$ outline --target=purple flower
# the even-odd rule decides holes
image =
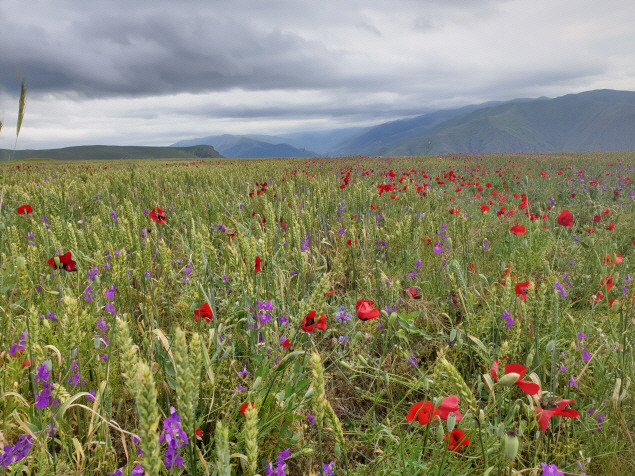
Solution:
[[[115,293],[117,289],[116,286],[113,285],[111,288],[107,289],[104,293],[104,297],[107,299],[111,300],[115,299]]]
[[[133,470],[132,471],[130,476],[142,476],[144,475],[144,471],[140,464],[137,464]]]
[[[315,413],[313,412],[309,412],[311,413],[307,413],[307,417],[309,420],[310,424],[315,425]]]
[[[564,473],[558,470],[557,466],[554,464],[547,465],[547,463],[541,463],[543,470],[542,476],[564,476]]]
[[[305,235],[305,240],[302,242],[301,246],[301,250],[304,251],[308,251],[309,247],[309,235],[308,231]]]
[[[322,464],[322,476],[334,476],[334,470],[333,472],[334,466],[334,461],[330,462],[332,463],[326,464]]]
[[[21,435],[13,446],[8,445],[3,447],[3,453],[0,457],[0,464],[3,468],[7,468],[11,463],[23,460],[27,456],[33,445],[32,437],[29,435]]]
[[[238,373],[239,376],[247,375],[250,374],[247,370],[246,364],[245,363],[243,370],[239,372]]]
[[[26,338],[28,338],[28,334],[24,331],[23,331],[20,336],[20,337],[19,341],[14,343],[11,347],[8,352],[11,357],[15,356],[16,353],[24,351],[26,346]]]
[[[119,468],[112,472],[111,472],[106,473],[110,476],[123,476],[123,468]],[[112,213],[111,214],[112,216]]]
[[[441,254],[443,251],[443,247],[442,247],[440,242],[436,242],[438,243],[433,247],[433,251],[437,254]]]
[[[87,273],[87,277],[89,280],[94,282],[96,277],[98,274],[98,268],[94,267],[96,268],[89,269]]]
[[[351,313],[347,311],[347,310],[346,306],[340,306],[338,311],[334,314],[334,317],[341,322],[344,323],[348,322],[352,317]]]
[[[503,312],[501,316],[504,321],[505,321],[505,325],[507,329],[511,328],[511,326],[516,323],[515,322],[512,315],[508,312],[510,310],[508,309],[509,310]]]
[[[92,302],[93,298],[93,294],[92,293],[93,291],[91,286],[89,285],[87,285],[83,293],[84,298],[86,302]]]
[[[572,374],[570,381],[568,383],[570,387],[576,386],[574,387],[578,388],[578,385],[574,375]]]
[[[167,470],[177,467],[183,467],[183,461],[181,456],[177,454],[177,449],[181,448],[185,445],[190,443],[186,434],[180,426],[180,418],[173,407],[170,407],[171,416],[164,420],[163,425],[164,427],[159,440],[159,444],[166,440],[168,446],[164,461]]]
[[[104,310],[107,312],[111,313],[112,315],[116,315],[116,310],[112,304],[111,303],[107,303]]]

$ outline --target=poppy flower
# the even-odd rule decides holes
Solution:
[[[481,213],[485,213],[490,210],[490,207],[488,205],[480,204]]]
[[[245,414],[247,410],[247,409],[250,405],[253,409],[254,408],[254,404],[252,403],[244,403],[240,408],[240,412],[244,415],[242,416],[246,416]]]
[[[564,227],[572,227],[573,225],[573,217],[572,213],[568,210],[562,210],[557,220],[558,224],[559,224]]]
[[[422,298],[421,291],[418,287],[405,287],[404,292],[408,294],[414,299],[420,299]]]
[[[319,318],[316,323],[315,319],[317,315],[317,311],[311,310],[304,318],[301,324],[301,329],[308,333],[312,333],[315,328],[323,330],[326,330],[327,328],[326,318],[323,312]]]
[[[542,430],[546,431],[549,425],[549,421],[553,416],[574,417],[579,417],[579,412],[574,409],[565,409],[569,404],[575,401],[570,399],[568,400],[563,400],[556,402],[548,408],[537,408],[537,421]]]
[[[32,207],[29,205],[23,205],[17,208],[17,213],[21,215],[28,214],[32,213]]]
[[[600,222],[601,220],[601,216],[599,215],[594,215],[593,220],[593,222]]]
[[[510,228],[510,233],[514,234],[515,235],[522,235],[526,234],[525,226],[523,225],[516,225]]]
[[[260,271],[261,267],[261,260],[259,256],[256,256],[255,259],[255,263],[254,272],[257,273]]]
[[[435,407],[431,402],[427,401],[423,401],[413,404],[406,418],[411,424],[415,419],[422,425],[426,425],[436,416]]]
[[[350,239],[347,240],[347,245],[350,246],[354,245],[353,244],[352,240]],[[355,238],[354,244],[357,245],[357,241]]]
[[[610,231],[614,231],[615,229],[615,225],[613,223],[609,223],[607,227],[608,230]]]
[[[150,219],[159,225],[167,223],[166,222],[165,212],[164,210],[157,207],[155,207],[150,213],[149,215]]]
[[[359,319],[364,321],[371,320],[375,318],[380,316],[380,311],[376,308],[374,308],[374,301],[370,300],[358,300],[356,304],[357,311]]]
[[[286,339],[284,343],[282,345],[284,349],[288,350],[290,346],[290,342],[289,339]]]
[[[521,296],[520,300],[523,301],[527,299],[528,295],[527,290],[529,283],[529,281],[525,282],[519,283],[515,286],[515,294]]]
[[[448,439],[448,449],[451,451],[459,452],[462,446],[468,446],[470,443],[470,439],[466,437],[464,432],[459,429],[455,429],[449,433],[444,436],[444,439]]]
[[[603,278],[600,280],[600,284],[606,287],[608,293],[612,289],[613,285],[613,277],[612,275],[605,278]]]
[[[447,421],[447,419],[450,413],[454,413],[456,417],[456,422],[460,422],[462,418],[458,405],[459,396],[451,396],[445,398],[438,409],[430,401],[423,401],[415,403],[411,408],[406,418],[408,422],[412,422],[416,418],[421,425],[426,425],[432,420],[439,418]]]
[[[608,253],[603,260],[603,264],[606,265],[613,267],[617,264],[623,263],[623,259],[619,253],[615,253],[615,262],[612,258]]]
[[[509,364],[505,363],[505,369],[504,376],[512,373],[518,375],[518,378],[515,383],[522,391],[528,395],[536,395],[540,390],[540,386],[532,382],[521,380],[527,371],[526,367],[519,364]],[[495,360],[491,366],[490,373],[494,381],[498,383],[498,360]]]
[[[72,260],[70,251],[69,251],[63,255],[59,255],[57,256],[59,263],[59,267],[64,270],[68,272],[77,272],[76,266],[76,262]],[[46,262],[56,270],[58,267],[55,261],[55,257],[53,257]]]
[[[213,313],[211,308],[209,304],[207,303],[206,303],[199,309],[194,310],[195,318],[196,322],[198,322],[200,317],[201,316],[205,318],[206,322],[210,322],[213,317]]]
[[[200,440],[202,439],[203,433],[203,432],[200,427],[198,427],[195,432],[196,436],[197,439]]]
[[[325,291],[324,296],[329,296],[335,294],[335,290],[331,290],[333,291],[326,292]]]
[[[602,215],[606,216],[607,215],[610,213],[610,210],[607,208],[603,210]]]

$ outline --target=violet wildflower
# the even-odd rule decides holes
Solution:
[[[334,317],[342,323],[345,323],[349,321],[352,317],[351,313],[347,311],[346,305],[345,307],[344,305],[339,307],[338,311],[335,312]]]
[[[301,245],[301,250],[304,251],[308,251],[309,247],[309,232],[305,233],[305,238]]]
[[[18,342],[13,343],[13,344],[9,350],[8,353],[11,357],[14,357],[18,352],[22,353],[25,349],[26,345],[26,339],[28,338],[28,334],[24,331],[23,331],[20,336]]]
[[[505,321],[505,325],[507,329],[511,328],[511,326],[516,323],[515,322],[512,315],[509,312],[509,308],[508,310],[503,312],[501,316],[501,318]]]
[[[51,406],[55,403],[53,397],[52,398],[53,383],[49,381],[50,375],[50,371],[45,361],[37,370],[37,374],[35,378],[35,383],[41,382],[44,388],[39,392],[35,392],[35,408],[46,408]]]
[[[564,473],[558,470],[557,466],[554,464],[541,463],[542,468],[543,472],[541,476],[564,476]]]
[[[4,446],[2,455],[0,455],[0,466],[6,468],[12,463],[23,460],[29,453],[33,445],[32,437],[29,435],[21,435],[13,446],[8,445]]]
[[[113,286],[105,291],[104,292],[104,296],[106,299],[113,300],[115,299],[115,293],[117,289],[116,286],[113,285]]]
[[[441,242],[437,242],[437,244],[433,247],[433,251],[437,254],[441,254],[443,251],[443,247],[441,246]]]
[[[143,469],[141,465],[139,464],[138,463],[132,471],[130,476],[142,476],[145,474]]]
[[[113,303],[107,303],[104,309],[107,312],[111,313],[112,315],[116,315],[116,310],[112,304]]]
[[[181,448],[185,445],[190,443],[186,434],[180,426],[180,418],[173,407],[170,407],[171,416],[164,420],[163,424],[164,426],[163,430],[159,439],[159,443],[166,441],[168,446],[164,461],[167,470],[177,467],[183,467],[183,461],[181,456],[177,454],[177,449]]]
[[[322,464],[322,476],[334,476],[334,470],[333,472],[334,466],[334,461],[330,462],[332,463],[326,464]]]
[[[286,476],[286,464],[285,460],[289,458],[290,454],[289,448],[284,448],[282,451],[277,453],[277,457],[275,461],[275,469],[274,467],[274,463],[269,463],[265,460],[265,476]]]
[[[315,412],[310,412],[306,415],[311,425],[315,425]]]
[[[89,269],[87,273],[87,277],[89,280],[94,282],[96,277],[98,274],[98,268],[94,267],[96,268]]]
[[[91,286],[89,285],[87,285],[83,293],[83,296],[86,302],[92,302],[93,298],[93,290]]]
[[[123,468],[124,467],[116,469],[114,472],[108,472],[107,474],[110,476],[123,476]],[[111,214],[112,216],[112,213]]]

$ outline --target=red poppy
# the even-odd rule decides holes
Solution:
[[[458,396],[451,396],[445,398],[437,410],[435,405],[428,401],[423,401],[413,404],[406,418],[408,422],[412,422],[416,418],[421,425],[426,425],[432,420],[440,418],[446,421],[450,413],[454,413],[456,417],[456,422],[461,421],[462,417],[458,405]]]
[[[515,288],[515,292],[516,294],[521,296],[521,301],[523,301],[527,299],[528,295],[527,290],[529,283],[529,281],[525,282],[524,282],[516,284]]]
[[[290,346],[290,342],[289,339],[286,339],[284,343],[282,344],[283,348],[287,349],[288,350]]]
[[[331,290],[333,291],[325,292],[324,294],[325,296],[329,296],[334,294],[335,292],[335,290]]]
[[[619,253],[615,253],[615,262],[612,258],[608,253],[603,260],[603,264],[606,265],[613,267],[617,264],[623,263],[623,259]]]
[[[607,208],[603,210],[602,215],[606,216],[607,215],[610,213],[610,210]]]
[[[207,303],[206,303],[199,309],[194,310],[195,318],[196,322],[198,322],[201,315],[205,318],[206,322],[210,322],[213,317],[213,313],[211,308],[209,304]]]
[[[195,432],[196,436],[197,439],[201,440],[203,435],[203,432],[200,427],[198,427]]]
[[[32,207],[29,205],[23,205],[17,208],[17,213],[21,215],[28,214],[32,213]]]
[[[380,311],[376,308],[374,308],[374,301],[370,300],[358,300],[356,304],[357,311],[359,319],[364,321],[371,320],[375,318],[380,316]]]
[[[250,406],[253,408],[254,408],[254,404],[252,403],[244,403],[240,408],[240,412],[244,415],[242,416],[246,416],[245,414],[248,407]]]
[[[593,222],[600,222],[601,220],[601,216],[599,215],[594,215],[593,220]]]
[[[320,317],[316,323],[315,319],[317,315],[317,311],[311,310],[304,318],[301,324],[301,329],[308,333],[312,333],[315,328],[323,330],[326,330],[327,328],[326,318],[324,313],[321,313]]]
[[[549,408],[544,409],[542,408],[537,408],[537,422],[543,431],[547,430],[550,418],[554,416],[573,417],[579,417],[578,411],[574,409],[565,409],[569,404],[575,401],[570,399],[568,400],[562,400],[554,403],[554,405]]]
[[[615,225],[613,223],[609,223],[607,227],[608,230],[611,231],[615,230]]]
[[[490,207],[488,205],[480,204],[480,208],[482,213],[485,213],[490,210]]]
[[[347,240],[347,245],[350,246],[354,245],[353,244],[352,240],[350,239]],[[355,238],[354,244],[357,245],[357,241]]]
[[[421,291],[418,287],[405,287],[404,292],[408,294],[414,299],[420,299],[422,298]]]
[[[540,390],[540,386],[534,382],[524,381],[522,379],[528,368],[519,364],[509,364],[505,363],[505,370],[504,375],[514,373],[518,375],[518,379],[515,383],[522,391],[528,395],[536,395]],[[498,360],[495,360],[491,366],[490,373],[494,381],[498,383]]]
[[[608,292],[612,289],[613,285],[613,277],[612,275],[605,278],[602,278],[600,282],[602,284],[600,285],[606,286],[607,292]]]
[[[573,217],[572,213],[568,210],[562,210],[557,220],[558,224],[565,227],[572,227],[573,225]]]
[[[157,207],[156,207],[150,212],[149,216],[153,221],[159,225],[167,223],[166,222],[165,212],[164,210]]]
[[[72,260],[70,251],[62,255],[57,255],[60,264],[60,268],[68,272],[77,272],[76,266],[76,262]],[[48,264],[54,268],[52,269],[58,269],[58,268],[55,262],[55,256],[47,261],[47,265]]]
[[[523,225],[516,225],[510,228],[510,232],[515,235],[522,235],[526,234],[525,226]]]
[[[459,408],[458,401],[459,403],[459,397],[455,395],[444,398],[442,402],[437,411],[437,413],[441,419],[446,420],[450,413],[454,413],[456,417],[456,422],[460,422],[462,418]]]
[[[255,265],[254,272],[257,273],[260,271],[261,267],[261,260],[259,256],[256,256],[255,259]]]
[[[468,446],[470,443],[470,439],[466,437],[464,432],[459,429],[453,429],[452,432],[445,435],[444,439],[448,438],[448,449],[452,451],[459,452],[462,446]]]
[[[411,408],[406,418],[408,422],[413,422],[416,417],[417,421],[422,425],[426,425],[436,416],[435,406],[431,402],[427,401],[422,401],[414,404]]]

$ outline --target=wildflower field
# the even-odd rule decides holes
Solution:
[[[635,153],[584,154],[249,160],[58,162],[39,160],[2,163],[0,225],[0,474],[115,475],[316,475],[633,474],[635,467],[632,393],[635,278],[635,194],[631,182]]]

